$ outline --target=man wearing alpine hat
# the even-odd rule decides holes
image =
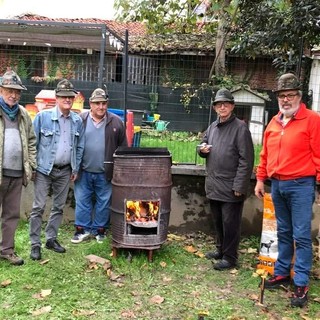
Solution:
[[[2,239],[0,243],[0,258],[8,261],[13,265],[22,265],[25,261],[15,253],[14,237],[20,217],[20,204],[21,200],[22,186],[26,186],[32,177],[32,174],[36,167],[36,139],[30,116],[23,106],[19,105],[19,101],[21,96],[21,92],[27,90],[21,81],[20,77],[13,71],[7,71],[3,76],[0,85],[0,184],[0,204],[2,208],[1,219],[1,227]]]
[[[271,178],[271,194],[274,205],[277,224],[278,250],[278,256],[275,264],[274,275],[265,281],[265,289],[276,289],[290,284],[290,273],[292,261],[294,256],[294,274],[293,278],[294,290],[291,300],[291,307],[302,307],[306,305],[308,300],[309,280],[313,257],[312,252],[311,225],[316,184],[320,183],[320,116],[315,112],[308,109],[302,101],[301,83],[294,73],[286,73],[279,77],[276,92],[279,108],[278,114],[272,118],[264,133],[263,146],[260,156],[260,161],[256,175],[257,181],[255,189],[256,196],[261,200],[265,194],[264,182],[267,178]]]

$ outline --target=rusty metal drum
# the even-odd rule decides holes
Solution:
[[[157,248],[166,241],[167,237],[171,206],[171,191],[172,185],[171,166],[172,160],[170,152],[165,148],[141,148],[119,147],[114,154],[114,167],[112,185],[111,226],[113,245],[117,247],[128,248]],[[134,216],[133,210],[139,211]],[[155,211],[153,216],[151,211]]]

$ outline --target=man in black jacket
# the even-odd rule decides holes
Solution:
[[[210,208],[214,218],[216,233],[216,250],[205,254],[208,259],[220,260],[213,265],[214,269],[219,270],[229,269],[237,266],[242,213],[244,203],[249,185],[254,163],[254,151],[251,134],[246,123],[236,117],[233,113],[235,105],[234,98],[229,90],[225,89],[221,89],[217,91],[213,105],[213,107],[219,117],[207,129],[202,142],[198,148],[198,152],[201,157],[206,158],[206,168],[207,174],[205,183],[206,195],[210,202]]]

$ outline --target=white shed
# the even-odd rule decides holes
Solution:
[[[312,58],[313,60],[310,73],[309,86],[309,90],[308,94],[310,98],[311,96],[312,102],[312,110],[319,112],[320,112],[320,45],[312,49],[313,53]]]
[[[252,137],[254,144],[262,144],[263,134],[267,119],[267,112],[265,109],[266,105],[266,101],[270,101],[269,95],[259,93],[250,89],[246,87],[234,88],[236,89],[231,90],[235,100],[235,106],[236,106],[234,111],[238,118],[242,119],[248,124]]]

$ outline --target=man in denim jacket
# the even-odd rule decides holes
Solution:
[[[34,185],[34,200],[30,220],[31,259],[36,260],[41,260],[41,242],[40,238],[43,212],[44,212],[46,201],[50,188],[52,188],[52,206],[49,218],[45,229],[46,243],[45,247],[58,253],[63,253],[67,250],[61,246],[57,240],[58,230],[63,218],[63,211],[68,195],[70,181],[76,180],[83,152],[84,145],[82,120],[79,115],[71,110],[77,92],[68,80],[62,80],[58,84],[55,90],[56,98],[56,106],[48,110],[44,110],[37,114],[33,122],[37,141],[37,170]]]

